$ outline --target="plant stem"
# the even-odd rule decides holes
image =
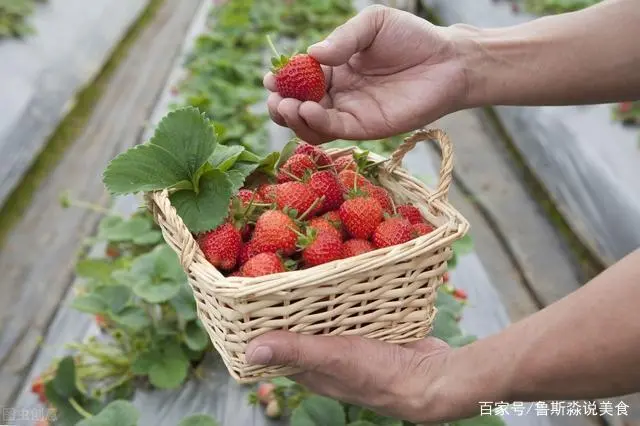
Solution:
[[[280,55],[272,41],[270,36],[266,34],[266,38],[269,45],[271,49],[275,56],[279,58],[280,56]]]
[[[315,200],[311,206],[297,219],[301,221],[317,206],[317,205],[323,201],[324,201],[325,197],[323,196],[320,197],[315,199]]]
[[[73,398],[69,398],[68,401],[71,406],[81,415],[85,418],[87,419],[93,417],[93,414],[92,414],[87,411]]]

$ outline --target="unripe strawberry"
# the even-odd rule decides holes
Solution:
[[[222,270],[232,270],[236,265],[242,243],[242,236],[239,230],[234,227],[231,223],[226,222],[213,230],[203,233],[198,236],[198,243],[204,254],[206,259],[215,267]]]
[[[275,398],[275,385],[269,382],[259,383],[256,393],[257,398],[259,402],[266,405]]]
[[[278,418],[280,417],[282,413],[281,409],[280,404],[277,399],[275,399],[270,401],[267,405],[265,409],[265,415],[270,418]]]
[[[273,253],[266,253],[261,253],[251,258],[242,266],[241,271],[243,277],[256,277],[285,272],[284,264],[279,256]]]
[[[359,239],[352,239],[344,242],[342,254],[343,258],[353,257],[362,254],[375,250],[375,248],[371,242],[367,240]]]
[[[341,206],[339,210],[340,217],[347,232],[354,238],[365,239],[369,239],[383,219],[383,211],[381,206],[374,198],[368,197],[356,197],[345,201]]]
[[[378,248],[388,247],[404,243],[411,240],[413,237],[413,230],[411,224],[405,218],[396,216],[383,221],[376,229],[372,238],[374,245]]]

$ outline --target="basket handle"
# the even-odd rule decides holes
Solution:
[[[396,168],[400,166],[404,156],[416,146],[417,142],[430,140],[437,142],[440,148],[442,159],[439,174],[439,182],[436,191],[432,194],[431,198],[435,200],[441,200],[446,201],[449,189],[452,182],[453,160],[453,151],[451,141],[444,131],[437,129],[421,129],[416,131],[405,139],[398,148],[394,151],[386,168],[389,173],[392,173]]]

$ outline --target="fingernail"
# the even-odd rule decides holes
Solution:
[[[250,364],[255,364],[266,365],[271,359],[273,355],[271,348],[264,346],[259,346],[251,352],[247,354],[247,362]]]
[[[314,49],[317,48],[328,48],[331,43],[328,38],[324,40],[319,42],[310,46],[309,46],[308,50]]]

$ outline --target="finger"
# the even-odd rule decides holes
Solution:
[[[344,139],[353,140],[364,139],[366,135],[363,127],[354,115],[334,109],[327,109],[313,102],[307,102],[301,105],[299,113],[302,118],[313,132],[323,134],[334,139]]]
[[[278,107],[281,101],[282,101],[282,97],[277,93],[271,93],[267,100],[267,106],[269,114],[272,120],[277,124],[281,126],[286,127],[287,125],[283,117],[278,111]]]
[[[301,139],[313,144],[318,144],[326,141],[326,136],[309,128],[309,127],[300,115],[299,109],[303,102],[290,98],[284,98],[278,105],[277,111],[283,118],[289,128]]]
[[[308,48],[308,53],[315,58],[322,64],[335,66],[344,64],[355,54],[364,50],[371,45],[382,25],[388,13],[388,8],[380,5],[374,5],[368,7],[345,23],[334,30],[325,40],[313,45]]]
[[[263,78],[263,86],[268,90],[272,92],[276,92],[277,90],[275,79],[275,77],[272,72],[268,72]]]

